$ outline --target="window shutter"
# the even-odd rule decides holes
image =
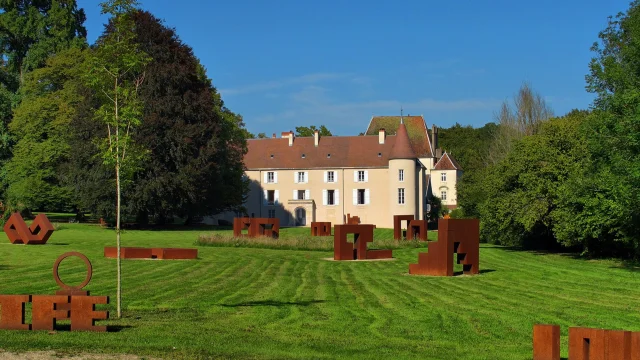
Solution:
[[[328,181],[328,173],[326,170],[324,173],[324,183],[327,183]]]
[[[305,190],[305,199],[310,199],[310,190]]]
[[[365,170],[364,173],[364,181],[367,182],[368,182],[368,171]]]
[[[268,179],[268,172],[264,172],[264,183],[267,183]]]
[[[266,190],[264,190],[264,193],[263,204],[266,205],[268,204],[268,191]]]
[[[365,203],[366,205],[370,204],[370,193],[369,189],[365,189]]]
[[[304,173],[304,182],[307,183],[309,182],[309,172],[307,171],[305,172]]]
[[[334,201],[335,205],[339,205],[339,190],[336,189],[334,193]]]
[[[297,190],[293,190],[293,200],[298,200],[297,197]]]
[[[294,183],[298,183],[298,172],[293,171],[295,172],[293,172],[294,178]]]
[[[354,170],[354,182],[358,182],[358,171],[356,170]]]
[[[274,172],[274,183],[277,183],[278,181],[277,172]]]
[[[357,200],[358,194],[358,193],[357,189],[353,189],[353,205],[357,205],[358,203],[358,198]]]
[[[275,190],[274,195],[274,202],[276,205],[279,204],[279,190]]]
[[[323,205],[325,205],[325,207],[328,203],[328,194],[326,189],[323,189],[322,192],[323,201]],[[326,176],[326,171],[325,174]]]

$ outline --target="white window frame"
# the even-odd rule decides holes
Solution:
[[[398,204],[400,205],[404,205],[405,203],[405,189],[403,188],[398,188]]]
[[[399,169],[398,175],[399,177],[399,182],[404,182],[404,169]]]
[[[330,206],[335,206],[339,204],[339,199],[338,201],[339,194],[339,190],[337,189],[324,189],[323,192],[323,205]],[[334,196],[333,197],[333,204],[329,203],[329,191],[333,191]]]
[[[334,183],[336,182],[335,175],[335,171],[328,171],[324,174],[326,174],[326,181],[324,182],[330,183]]]
[[[445,190],[441,190],[441,200],[446,201],[447,199],[447,191]]]
[[[368,189],[353,189],[353,205],[360,206],[369,205],[370,203],[370,190]],[[364,196],[363,203],[360,203],[359,190],[364,190]]]
[[[444,171],[442,174],[441,172],[441,182],[446,182],[447,180],[447,175]]]

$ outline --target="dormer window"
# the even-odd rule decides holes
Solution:
[[[378,157],[381,157],[383,155],[380,153],[378,153]]]
[[[304,154],[303,153],[301,157],[303,158],[306,158],[306,155]]]
[[[273,153],[272,155],[271,153],[270,158],[273,159],[274,157]]]
[[[331,156],[331,155],[329,152],[327,155],[327,158],[330,158]]]

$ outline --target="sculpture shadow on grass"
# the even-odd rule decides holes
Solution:
[[[133,328],[133,326],[129,325],[107,325],[107,332],[119,332],[126,329]],[[55,324],[55,331],[71,331],[71,325],[69,324]]]
[[[480,269],[479,272],[479,274],[482,274],[494,272],[497,270],[491,269]],[[453,277],[454,276],[459,276],[463,275],[463,271],[454,271]],[[471,276],[476,276],[474,275],[468,275]]]
[[[258,301],[253,301],[243,302],[235,304],[218,304],[219,306],[226,307],[240,307],[263,306],[273,306],[277,307],[288,306],[307,306],[319,303],[323,303],[327,301],[323,300],[298,301],[287,302],[286,302],[271,300],[262,300]]]

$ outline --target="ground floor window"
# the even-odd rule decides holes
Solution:
[[[275,212],[276,214],[276,210],[274,209],[269,209],[268,212],[268,218],[274,218],[276,217]]]

